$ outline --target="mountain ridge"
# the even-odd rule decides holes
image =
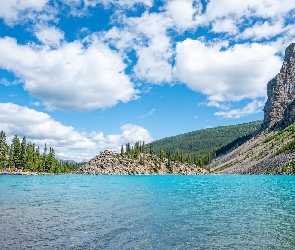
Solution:
[[[295,150],[295,80],[295,43],[291,43],[286,49],[284,62],[279,73],[273,79],[268,82],[267,89],[267,94],[268,98],[264,108],[264,118],[260,132],[255,136],[236,149],[221,157],[214,160],[208,167],[213,173],[232,174],[268,174],[272,173],[277,174],[295,174],[295,164],[293,160],[295,156],[294,150]]]

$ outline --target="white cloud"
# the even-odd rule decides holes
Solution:
[[[56,49],[52,50],[45,47],[40,47],[32,45],[18,45],[14,39],[8,37],[0,39],[0,67],[7,70],[11,71],[25,82],[24,87],[27,90],[34,96],[40,98],[49,109],[75,110],[79,110],[83,111],[95,109],[109,107],[116,105],[119,101],[126,102],[134,98],[136,93],[131,82],[124,72],[126,66],[122,61],[121,56],[115,52],[111,50],[104,44],[94,37],[90,44],[86,47],[79,41],[64,44]]]
[[[277,50],[270,45],[258,44],[238,44],[233,47],[223,47],[225,43],[217,43],[209,45],[197,40],[186,39],[186,40],[177,44],[176,53],[176,64],[174,70],[174,76],[190,88],[195,91],[201,92],[209,96],[216,96],[221,94],[227,101],[238,101],[248,97],[252,99],[266,95],[266,86],[268,81],[276,75],[280,68],[282,61],[276,54]]]
[[[100,149],[107,149],[119,152],[122,145],[126,145],[124,144],[129,143],[132,145],[139,141],[146,142],[144,143],[149,143],[153,140],[148,130],[140,126],[132,124],[126,124],[121,126],[121,134],[116,134],[104,136],[103,132],[98,133],[92,132],[93,140],[99,141],[98,144]]]
[[[5,78],[1,78],[3,79],[0,79],[0,84],[2,84],[6,86],[16,85],[19,84],[23,83],[22,80],[18,79],[12,80],[14,81],[9,81],[9,80]]]
[[[291,12],[295,7],[295,3],[292,1],[270,0],[259,1],[253,0],[244,1],[228,0],[222,0],[224,1],[216,0],[211,0],[207,5],[206,10],[204,15],[199,18],[204,22],[209,22],[217,18],[221,18],[229,16],[234,16],[237,20],[242,17],[254,17],[275,18],[275,19],[279,18],[287,13]]]
[[[153,109],[146,114],[141,116],[140,119],[153,115],[156,110],[154,109]]]
[[[91,4],[91,2],[102,2],[105,6],[112,4],[118,5],[127,8],[125,7],[129,8],[132,7],[137,4],[141,4],[145,5],[149,7],[152,7],[153,3],[153,0],[93,0],[95,1],[88,0],[84,0],[84,2],[89,4],[90,6]]]
[[[192,28],[197,25],[194,19],[194,15],[197,13],[200,13],[200,11],[202,7],[201,3],[195,3],[194,7],[193,5],[193,1],[191,0],[169,0],[171,1],[167,1],[167,3],[165,7],[166,11],[166,14],[172,18],[173,20],[174,25],[177,30],[184,30],[190,28]]]
[[[161,14],[150,14],[146,12],[139,18],[129,18],[127,22],[128,26],[135,37],[140,37],[140,43],[135,44],[135,48],[138,59],[137,63],[134,68],[134,72],[139,79],[145,80],[152,83],[157,83],[168,82],[172,80],[172,67],[169,61],[172,56],[172,51],[170,38],[166,35],[166,30],[170,25],[171,20],[166,18]]]
[[[284,27],[283,19],[278,21],[274,23],[270,23],[269,21],[266,21],[262,23],[255,23],[255,25],[251,27],[245,29],[241,35],[240,33],[240,37],[246,39],[252,38],[254,41],[259,40],[265,38],[269,39],[270,38],[277,35],[286,30]]]
[[[55,47],[58,47],[63,39],[64,39],[64,32],[54,27],[44,26],[37,25],[35,35],[38,39],[40,41],[44,44],[47,45]]]
[[[244,107],[240,109],[234,109],[227,111],[223,111],[215,112],[214,115],[224,118],[231,118],[229,119],[235,118],[239,118],[253,114],[257,113],[262,112],[262,107],[264,106],[265,102],[256,100],[254,100],[250,103],[249,103]]]
[[[136,64],[133,68],[135,74],[135,78],[149,82],[149,83],[160,84],[164,82],[170,82],[172,79],[172,67],[169,61],[172,59],[173,53],[171,41],[167,34],[166,30],[171,26],[171,19],[160,13],[151,13],[145,12],[141,17],[132,17],[128,18],[124,16],[120,19],[121,24],[124,24],[123,31],[115,27],[105,34],[106,41],[110,43],[120,50],[123,51],[130,51],[131,49],[135,50],[137,60]]]
[[[15,135],[24,136],[41,147],[46,143],[50,147],[54,147],[58,153],[63,152],[73,152],[86,149],[92,150],[96,148],[95,143],[88,139],[81,133],[77,131],[71,126],[66,126],[55,120],[46,113],[36,111],[36,110],[10,103],[0,103],[0,126],[2,131],[6,132],[8,137]]]
[[[231,35],[238,33],[238,29],[235,22],[237,22],[236,21],[230,18],[225,18],[227,19],[218,19],[214,20],[212,24],[212,28],[211,31],[215,33],[227,33]]]
[[[22,21],[25,19],[31,19],[31,20],[35,17],[36,13],[42,12],[45,8],[46,7],[49,0],[4,0],[0,2],[0,18],[3,18],[6,23],[6,24],[11,25]]]
[[[20,106],[12,103],[0,103],[0,127],[7,135],[9,144],[12,136],[17,135],[21,137],[26,135],[27,141],[31,141],[42,149],[45,143],[46,143],[48,147],[52,147],[55,149],[57,157],[61,159],[72,159],[76,160],[91,159],[93,156],[106,149],[118,151],[119,152],[121,145],[122,145],[128,142],[133,144],[137,141],[151,142],[152,138],[148,131],[144,128],[140,126],[131,124],[126,124],[121,127],[122,134],[109,135],[105,136],[102,132],[98,133],[93,132],[89,134],[77,131],[74,127],[64,125],[54,119],[46,113],[37,111],[29,108]]]

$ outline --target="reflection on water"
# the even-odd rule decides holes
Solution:
[[[0,206],[1,210],[0,219],[0,249],[295,249],[295,176],[107,176],[59,175],[61,176],[0,176]]]

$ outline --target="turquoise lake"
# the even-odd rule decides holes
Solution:
[[[295,176],[249,176],[231,175],[193,176],[117,176],[75,175],[57,175],[53,176],[0,176],[0,249],[295,249]]]

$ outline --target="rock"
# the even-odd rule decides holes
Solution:
[[[270,127],[274,127],[278,129],[282,128],[294,122],[295,122],[294,109],[295,105],[292,104],[295,98],[295,43],[291,43],[286,49],[285,54],[285,59],[280,71],[272,80],[268,82],[267,89],[267,94],[268,98],[264,108],[264,119],[262,127],[264,129]]]
[[[72,173],[81,174],[97,174],[108,175],[115,174],[119,175],[142,174],[188,174],[192,175],[201,174],[207,174],[208,171],[194,165],[183,164],[178,162],[172,162],[171,168],[167,167],[168,160],[163,158],[162,162],[159,157],[154,155],[146,154],[141,153],[140,158],[144,159],[144,164],[140,164],[140,159],[133,159],[126,156],[121,156],[120,154],[110,151],[106,150],[99,155],[95,157]]]

